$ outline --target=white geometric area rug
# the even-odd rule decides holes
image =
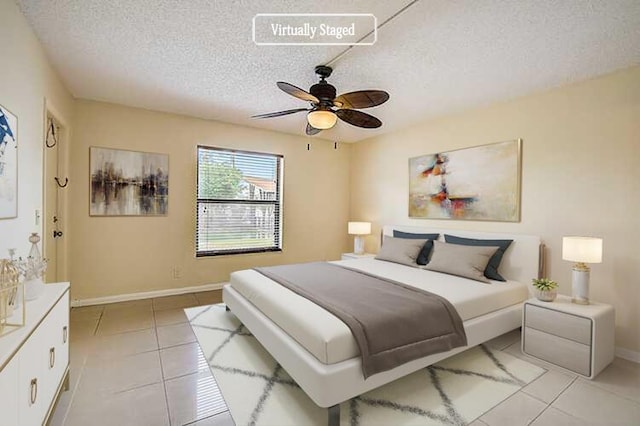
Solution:
[[[485,413],[543,373],[543,369],[499,351],[493,351],[485,346],[478,346],[341,404],[341,426],[398,425],[465,425]],[[223,304],[185,309],[203,353],[208,362],[236,425],[277,426],[327,425],[329,410],[316,406],[311,400],[231,312],[227,312]]]

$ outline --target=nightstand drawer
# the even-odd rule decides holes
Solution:
[[[528,304],[525,304],[525,326],[548,333],[587,345],[591,344],[591,319]]]
[[[583,375],[587,376],[591,376],[591,347],[577,342],[559,337],[527,327],[525,327],[524,334],[523,350],[525,353]]]

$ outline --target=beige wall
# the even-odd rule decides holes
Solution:
[[[37,225],[35,219],[35,210],[43,211],[43,158],[45,102],[48,108],[53,109],[69,125],[71,124],[74,100],[61,83],[58,77],[49,64],[39,42],[13,0],[0,2],[0,40],[2,44],[2,59],[0,63],[0,104],[18,117],[18,217],[14,219],[0,219],[0,258],[8,257],[7,248],[17,248],[19,256],[27,256],[30,246],[28,239],[30,232],[43,232],[42,219]]]
[[[349,239],[346,232],[349,204],[349,145],[340,145],[336,151],[329,142],[216,122],[89,101],[78,101],[76,111],[77,126],[74,133],[74,148],[71,154],[71,180],[74,184],[71,203],[71,274],[73,299],[82,299],[216,283],[228,280],[230,272],[258,266],[340,258],[340,253],[349,248]],[[196,148],[198,144],[284,155],[284,195],[283,251],[278,253],[253,254],[195,258],[195,210]],[[166,153],[170,155],[169,212],[166,217],[89,217],[89,146]],[[175,266],[182,268],[182,278],[173,280],[170,269]],[[313,143],[310,152],[305,148],[308,142]]]
[[[351,173],[351,217],[374,222],[377,227],[383,224],[407,224],[540,235],[547,246],[547,275],[560,283],[560,293],[571,293],[571,263],[561,259],[561,238],[568,235],[592,235],[604,238],[603,264],[592,265],[591,298],[614,305],[616,312],[616,345],[624,349],[640,352],[640,67],[578,84],[482,109],[424,122],[407,129],[355,144],[352,150]],[[521,223],[506,223],[416,220],[408,218],[408,157],[506,140],[523,138],[522,203]],[[378,242],[373,235],[367,239],[368,251],[376,251]]]

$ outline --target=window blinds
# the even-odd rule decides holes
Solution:
[[[282,172],[283,158],[279,155],[230,150],[199,146],[198,151],[196,255],[200,256],[280,250],[282,246],[281,218],[282,214]]]

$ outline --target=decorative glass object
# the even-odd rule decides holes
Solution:
[[[28,240],[32,245],[28,257],[24,261],[21,257],[17,263],[20,273],[24,276],[24,286],[25,300],[33,300],[38,298],[44,289],[43,275],[46,270],[47,262],[41,255],[37,245],[41,238],[37,233],[32,233]]]
[[[13,259],[0,259],[0,335],[24,325],[25,317],[23,298],[23,287],[19,280],[20,272]]]

